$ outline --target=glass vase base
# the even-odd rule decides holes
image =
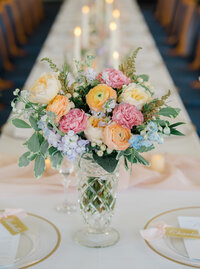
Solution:
[[[113,228],[109,228],[102,232],[95,232],[87,228],[86,228],[79,231],[75,234],[75,240],[80,244],[87,247],[94,248],[101,248],[108,247],[114,245],[119,241],[120,237],[119,233]]]
[[[56,206],[56,211],[62,213],[71,214],[77,211],[77,205],[72,203],[63,203]]]

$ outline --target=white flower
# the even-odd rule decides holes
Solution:
[[[80,95],[76,92],[74,92],[73,95],[74,98],[78,97]]]
[[[138,81],[140,83],[144,82],[143,81],[143,79],[142,78],[138,78],[137,82]]]
[[[70,99],[72,95],[69,93],[67,93],[66,96],[69,100]]]
[[[29,97],[29,91],[25,90],[22,90],[20,94],[23,99],[28,99]]]
[[[164,131],[165,136],[166,135],[169,135],[170,133],[170,128],[167,126],[166,126],[163,131]]]
[[[143,105],[151,101],[151,96],[149,92],[143,87],[135,83],[132,83],[122,89],[124,90],[123,91],[119,98],[119,101],[134,105],[139,109],[140,109],[144,106]]]
[[[76,105],[72,102],[70,102],[71,109],[72,108],[76,107],[74,106]]]
[[[101,151],[97,151],[97,155],[100,157],[104,156],[103,155],[103,151],[99,150]]]
[[[93,142],[99,145],[100,144],[102,144],[103,138],[103,128],[98,126],[99,120],[99,119],[93,116],[91,116],[87,121],[87,127],[85,131],[84,132],[87,139],[91,142]]]
[[[109,148],[107,148],[107,153],[110,154],[111,154],[113,150]]]
[[[29,91],[30,95],[30,101],[35,102],[33,103],[47,104],[56,96],[61,89],[61,84],[59,80],[58,79],[58,74],[54,72],[49,72],[51,73],[46,73],[41,76],[34,84],[30,89]]]
[[[67,74],[68,87],[72,87],[71,86],[75,81],[71,73],[69,71]]]
[[[96,143],[92,142],[91,145],[92,147],[96,147]]]
[[[106,147],[103,143],[103,145],[101,145],[100,149],[103,151],[107,150],[106,149]]]
[[[14,96],[17,96],[20,91],[19,89],[15,89],[15,91],[13,93]]]
[[[83,72],[83,75],[87,78],[85,79],[89,82],[91,82],[95,80],[97,75],[96,71],[92,68],[90,67],[89,66],[85,72]]]

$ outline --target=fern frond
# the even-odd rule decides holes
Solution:
[[[141,49],[143,48],[139,47],[132,53],[132,55],[127,58],[119,67],[119,70],[123,72],[126,76],[132,79],[134,76],[136,72],[135,61],[135,60],[140,49]]]
[[[45,61],[49,63],[50,68],[56,72],[59,72],[60,71],[58,67],[57,67],[55,63],[52,63],[54,62],[50,59],[46,57],[42,59],[41,58],[41,62]]]

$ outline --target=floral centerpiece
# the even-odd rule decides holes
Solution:
[[[171,123],[166,118],[176,118],[181,109],[169,106],[167,100],[170,95],[170,91],[160,99],[154,97],[154,89],[150,84],[148,75],[137,75],[135,68],[135,59],[140,47],[133,54],[123,61],[118,70],[108,68],[97,74],[92,67],[93,56],[88,56],[84,62],[76,62],[76,71],[75,75],[69,72],[66,63],[61,70],[49,59],[45,58],[41,61],[47,61],[50,65],[52,72],[42,75],[28,91],[15,91],[16,98],[12,102],[14,115],[13,124],[19,128],[33,128],[34,134],[24,143],[28,150],[19,158],[19,166],[23,167],[28,165],[31,161],[35,160],[34,173],[36,178],[40,177],[45,169],[45,159],[50,158],[52,168],[57,169],[61,164],[64,157],[73,162],[78,159],[79,178],[80,204],[85,220],[90,225],[90,231],[86,231],[79,234],[79,242],[89,246],[93,246],[87,237],[88,233],[96,235],[101,234],[102,238],[97,240],[100,246],[110,245],[118,240],[118,233],[114,230],[105,233],[110,221],[115,203],[119,161],[123,159],[125,167],[129,169],[133,164],[140,163],[148,166],[149,162],[140,154],[153,149],[155,143],[161,144],[166,136],[175,135],[183,135],[175,128],[183,122]],[[23,104],[20,109],[16,107],[16,101]]]

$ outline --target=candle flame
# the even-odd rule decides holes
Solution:
[[[82,31],[81,30],[81,29],[78,25],[76,28],[75,26],[74,33],[75,36],[80,36]]]
[[[83,6],[82,9],[82,13],[87,14],[91,11],[90,10],[89,6]]]
[[[114,51],[113,53],[113,57],[115,60],[119,59],[119,52],[118,51]]]
[[[115,19],[116,17],[116,19],[120,17],[120,11],[118,9],[114,9],[112,14]]]
[[[114,1],[115,0],[105,0],[107,4],[112,4]]]
[[[115,22],[111,22],[109,26],[109,27],[111,31],[115,31],[117,28],[117,24]]]

